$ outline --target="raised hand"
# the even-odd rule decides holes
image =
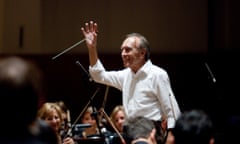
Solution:
[[[81,29],[84,36],[86,40],[86,44],[89,49],[96,48],[97,44],[97,34],[98,30],[97,27],[97,23],[96,23],[92,21],[88,22],[90,23],[85,23],[85,27],[82,27]]]

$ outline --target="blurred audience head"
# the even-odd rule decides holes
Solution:
[[[140,116],[136,117],[133,117],[128,119],[126,123],[126,127],[124,128],[124,132],[125,132],[128,138],[129,139],[130,139],[132,144],[141,143],[139,142],[144,142],[150,144],[155,144],[157,143],[156,138],[156,129],[154,124],[153,121],[147,118]]]
[[[12,128],[24,128],[35,120],[39,104],[40,104],[40,99],[42,95],[42,73],[35,63],[19,57],[15,56],[10,56],[8,57],[4,57],[0,59],[0,90],[1,96],[3,100],[0,108],[4,117],[0,120],[2,124]]]
[[[200,110],[197,110],[193,109],[195,110],[185,111],[177,120],[175,126],[172,131],[174,138],[174,140],[175,144],[213,144],[214,142],[213,129],[213,125],[212,121],[209,117],[204,111]]]

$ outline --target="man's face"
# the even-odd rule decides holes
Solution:
[[[146,50],[144,49],[140,49],[139,46],[139,42],[140,42],[139,38],[135,37],[130,37],[126,39],[125,39],[122,44],[121,49],[121,54],[124,66],[125,67],[129,67],[135,72],[144,64],[145,60],[145,56]]]

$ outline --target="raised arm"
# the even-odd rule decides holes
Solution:
[[[89,54],[89,58],[90,66],[91,66],[95,65],[98,59],[97,46],[97,34],[98,30],[97,27],[97,23],[95,23],[92,21],[88,22],[90,23],[85,23],[85,27],[82,27],[81,29],[84,36],[86,40],[86,44],[88,49]]]

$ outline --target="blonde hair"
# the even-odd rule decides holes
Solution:
[[[112,121],[116,121],[114,120],[115,118],[115,114],[116,116],[117,112],[121,111],[125,114],[123,115],[127,115],[125,113],[124,107],[122,105],[119,105],[115,106],[115,107],[111,113],[110,118]]]
[[[47,102],[43,104],[40,108],[37,115],[38,115],[38,117],[44,120],[46,119],[52,110],[56,110],[57,114],[58,114],[61,121],[61,123],[63,119],[62,118],[62,113],[61,115],[62,111],[61,108],[55,103],[49,102]]]

